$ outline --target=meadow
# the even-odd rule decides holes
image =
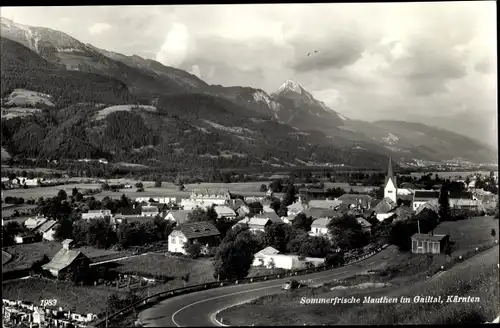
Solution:
[[[401,286],[396,286],[363,290],[349,288],[342,290],[332,290],[328,287],[324,286],[315,289],[314,294],[311,288],[265,296],[251,302],[225,310],[220,314],[224,319],[224,323],[231,325],[296,325],[346,325],[361,324],[368,325],[401,324],[441,324],[464,323],[482,323],[489,321],[498,316],[499,293],[498,276],[498,246],[457,265],[441,275],[431,279]],[[329,298],[339,296],[364,298],[364,296],[377,297],[383,296],[399,298],[403,295],[412,299],[416,296],[441,296],[445,301],[441,303],[424,304],[412,302],[408,303],[384,304],[338,304],[334,306],[330,304],[316,304],[312,305],[300,304],[301,297],[312,297],[319,298]],[[476,303],[446,303],[447,295],[470,296],[479,297],[480,301]]]
[[[119,292],[116,288],[108,287],[103,285],[90,288],[86,286],[74,286],[71,282],[50,280],[46,278],[33,277],[21,280],[13,280],[3,281],[2,286],[2,298],[12,300],[21,299],[25,301],[30,301],[39,306],[41,299],[57,299],[57,307],[61,307],[66,310],[70,310],[82,314],[91,313],[98,314],[104,312],[107,305],[106,300],[110,295],[117,292],[125,293],[125,290]]]
[[[44,255],[47,255],[50,260],[62,247],[61,243],[44,241],[45,242],[40,242],[28,244],[22,244],[5,247],[3,250],[12,255],[12,259],[6,264],[2,266],[2,271],[4,272],[27,269],[36,261],[42,259]],[[123,256],[123,253],[116,251],[92,248],[93,247],[84,246],[86,247],[74,248],[74,250],[80,251],[92,260],[101,259],[104,257],[119,257]]]

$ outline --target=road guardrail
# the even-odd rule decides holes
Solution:
[[[344,266],[361,261],[376,254],[388,246],[384,245],[360,256],[352,258],[341,265],[334,266],[332,265],[328,266],[326,265],[298,270],[294,270],[286,273],[259,276],[237,280],[228,280],[204,283],[166,291],[160,292],[140,300],[124,308],[105,318],[104,318],[89,326],[99,328],[105,326],[107,321],[109,322],[125,314],[144,307],[150,303],[156,303],[165,299],[185,294],[211,289],[234,285],[245,284],[280,279],[282,278],[321,272]]]

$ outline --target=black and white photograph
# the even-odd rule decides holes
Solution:
[[[1,6],[0,10],[2,266],[2,327],[30,328],[307,326],[499,324],[500,316],[497,73],[497,6],[495,1],[444,1],[438,2],[155,4]]]

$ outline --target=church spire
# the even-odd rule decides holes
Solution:
[[[388,178],[392,178],[394,177],[393,173],[392,164],[392,158],[391,156],[389,157],[388,168],[387,176]]]

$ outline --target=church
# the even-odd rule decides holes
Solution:
[[[395,203],[397,204],[397,197],[398,193],[396,177],[394,175],[392,167],[392,159],[393,158],[389,157],[388,171],[387,175],[385,179],[384,192],[384,199],[387,198],[391,200]]]

